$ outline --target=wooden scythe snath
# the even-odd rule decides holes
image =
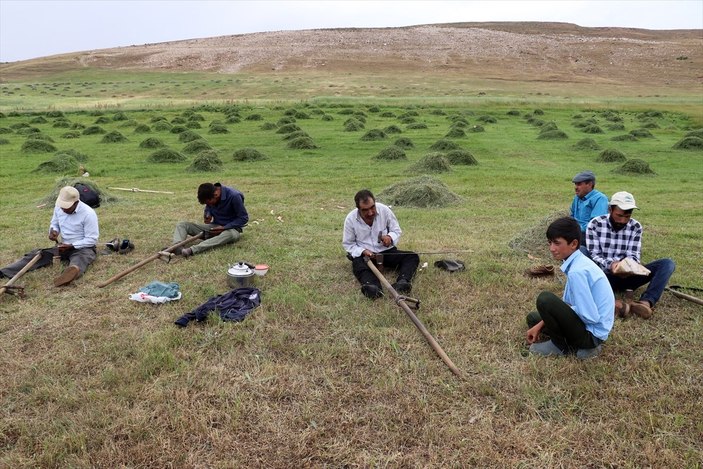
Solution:
[[[461,377],[461,372],[454,364],[431,334],[430,334],[422,323],[412,311],[410,307],[405,303],[406,297],[399,295],[397,292],[377,268],[371,259],[367,258],[366,261],[367,265],[380,281],[385,288],[390,292],[397,305],[403,309],[423,335],[429,344],[454,374]],[[420,303],[416,300],[412,300],[417,304]]]
[[[98,284],[98,288],[102,288],[125,276],[143,266],[159,258],[164,254],[161,253],[171,253],[177,248],[194,241],[202,237],[204,233],[202,233],[192,236],[169,247],[147,258],[135,265],[114,276],[102,283]]]
[[[21,298],[24,293],[23,288],[14,286],[14,283],[28,271],[35,264],[39,261],[42,256],[42,252],[40,249],[35,256],[18,272],[4,285],[0,289],[0,295],[6,292],[6,291],[11,292],[14,288],[18,293]]]
[[[676,288],[687,288],[685,287],[681,287],[677,285],[674,285],[665,287],[665,290],[680,298],[685,299],[694,303],[701,305],[703,305],[703,300],[691,295],[690,295],[677,291]]]
[[[117,190],[133,192],[155,193],[160,194],[173,194],[173,192],[166,191],[146,190],[141,189],[137,188],[132,188],[112,187],[107,187],[107,189],[113,190]]]

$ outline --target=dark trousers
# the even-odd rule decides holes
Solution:
[[[47,249],[36,249],[27,253],[20,259],[0,269],[0,278],[4,276],[10,278],[14,276],[32,260],[37,253],[41,252],[43,254],[40,258],[28,271],[36,270],[36,269],[52,265],[54,256],[56,252],[56,248],[49,248]]]
[[[675,264],[673,260],[666,258],[657,260],[645,265],[646,268],[651,271],[650,275],[646,276],[635,275],[627,277],[620,277],[607,273],[606,275],[614,291],[620,291],[628,289],[634,290],[648,283],[649,284],[644,293],[640,296],[640,300],[646,300],[653,306],[658,302],[669,280],[675,269]]]
[[[542,291],[538,296],[536,302],[537,311],[541,320],[544,321],[544,332],[550,336],[552,342],[565,352],[573,352],[579,349],[586,349],[593,348],[599,345],[602,341],[594,336],[587,330],[583,322],[568,304],[551,292]],[[534,313],[528,317],[528,323],[532,322],[530,316],[534,317]]]
[[[394,247],[382,252],[383,256],[383,269],[398,270],[398,275],[397,280],[404,279],[410,283],[419,265],[419,256],[411,251],[401,251]],[[352,267],[354,275],[361,284],[371,284],[380,288],[382,287],[380,281],[367,265],[363,256],[360,256],[352,259]]]

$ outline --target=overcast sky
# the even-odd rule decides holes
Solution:
[[[344,1],[340,0],[314,1],[255,1],[221,0],[217,1],[86,0],[78,1],[0,0],[0,61],[9,62],[63,53],[177,40],[270,31],[349,27],[389,27],[451,22],[522,21],[568,22],[588,27],[605,26],[653,29],[703,29],[703,0],[637,0],[621,1],[617,0],[487,1]]]

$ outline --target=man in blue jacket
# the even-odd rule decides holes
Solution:
[[[197,196],[200,204],[205,205],[203,223],[196,223],[184,221],[177,222],[172,240],[175,245],[191,236],[204,233],[205,240],[191,247],[175,249],[175,253],[184,257],[188,257],[215,247],[238,241],[244,228],[248,221],[248,214],[244,205],[244,195],[238,190],[216,183],[204,183],[199,186]]]
[[[582,235],[580,242],[582,249],[582,253],[585,246],[585,234],[587,226],[591,219],[608,213],[608,198],[602,193],[595,188],[596,177],[592,171],[582,171],[574,176],[572,180],[574,184],[575,195],[570,208],[570,215],[578,221]]]

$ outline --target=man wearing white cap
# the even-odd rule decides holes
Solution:
[[[57,198],[52,219],[50,223],[49,240],[56,241],[61,260],[69,263],[68,267],[54,281],[54,286],[62,286],[67,285],[84,273],[86,269],[96,258],[96,246],[99,235],[98,219],[94,210],[80,200],[78,190],[70,185],[61,189]],[[61,236],[61,244],[57,241]]]
[[[660,298],[675,268],[673,260],[667,258],[656,260],[643,266],[651,273],[644,275],[634,275],[626,269],[619,268],[624,259],[629,258],[639,265],[641,258],[642,225],[631,217],[634,209],[638,209],[632,194],[623,191],[615,193],[610,200],[607,214],[592,219],[587,226],[586,235],[587,246],[592,259],[605,273],[614,291],[634,290],[644,285],[649,284],[638,300],[629,304],[616,300],[616,315],[627,316],[629,312],[646,319],[652,316],[652,309]]]

